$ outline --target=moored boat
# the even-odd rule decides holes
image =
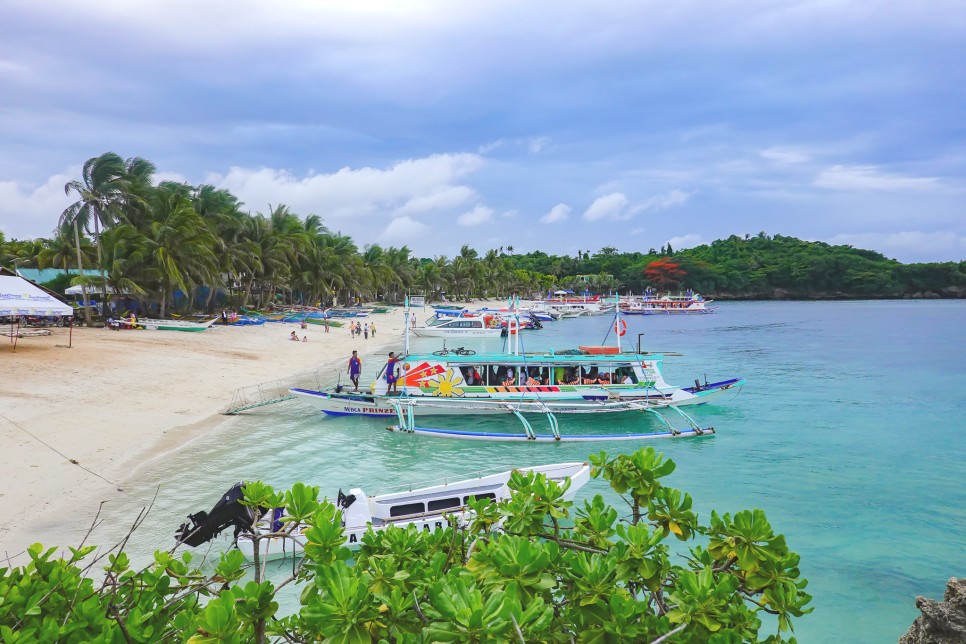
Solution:
[[[198,332],[204,331],[212,327],[217,318],[212,317],[211,319],[200,322],[185,320],[163,319],[137,318],[137,326],[150,330],[175,331]]]
[[[495,502],[511,497],[509,482],[514,472],[541,474],[565,487],[564,498],[570,501],[590,479],[590,467],[587,463],[571,462],[521,468],[413,489],[369,496],[362,488],[351,488],[346,495],[340,490],[335,503],[342,512],[342,524],[348,548],[358,548],[365,533],[370,529],[377,531],[393,526],[415,526],[418,530],[431,531],[447,527],[451,517],[462,523],[471,518],[470,499],[489,499]],[[252,534],[252,525],[259,535],[258,544],[260,558],[270,559],[301,554],[307,539],[304,527],[295,528],[288,536],[272,536],[286,529],[280,512],[263,510],[259,515],[267,518],[259,521],[252,509],[237,502],[243,497],[244,484],[239,483],[229,490],[209,513],[201,512],[189,516],[189,523],[183,524],[176,535],[179,541],[195,547],[205,543],[230,526],[236,526],[236,545],[246,558],[253,560],[256,546]]]

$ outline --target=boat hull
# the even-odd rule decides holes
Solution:
[[[289,391],[309,402],[326,415],[335,416],[356,416],[386,418],[398,418],[397,404],[406,412],[409,400],[414,400],[413,413],[420,416],[481,415],[505,415],[517,409],[524,412],[545,413],[537,409],[543,404],[550,406],[554,414],[585,413],[589,411],[609,411],[604,405],[615,399],[608,396],[608,391],[600,388],[591,388],[581,395],[551,398],[545,393],[521,392],[507,398],[445,398],[426,395],[406,397],[339,393],[293,388]],[[739,379],[731,379],[694,388],[677,389],[667,392],[645,389],[638,395],[620,395],[621,401],[643,405],[666,406],[688,406],[708,403],[745,383]],[[637,411],[630,407],[621,408],[615,405],[612,411]]]

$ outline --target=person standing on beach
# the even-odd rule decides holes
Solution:
[[[416,328],[416,314],[417,313],[413,312],[411,318],[411,328]]]
[[[356,351],[354,350],[349,360],[347,371],[354,386],[354,391],[359,391],[359,379],[361,372],[361,360],[358,356]]]
[[[223,325],[227,326],[228,324],[228,317],[226,309],[222,309],[221,314]]]
[[[364,326],[363,335],[364,333],[364,339],[368,340],[369,336],[369,325],[367,322]]]
[[[370,325],[370,331],[373,338],[375,337],[376,333],[376,326],[373,321]]]

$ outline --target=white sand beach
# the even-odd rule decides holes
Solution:
[[[197,436],[231,420],[222,414],[238,389],[323,369],[333,379],[354,348],[364,358],[403,347],[403,309],[397,308],[387,314],[371,316],[378,329],[375,339],[352,338],[347,327],[325,330],[312,324],[304,331],[294,324],[267,324],[260,326],[216,326],[202,333],[137,330],[115,331],[74,327],[72,348],[68,348],[68,329],[55,329],[52,336],[22,338],[14,350],[5,337],[0,345],[0,446],[0,559],[18,554],[38,539],[48,545],[65,545],[41,528],[45,514],[57,511],[59,520],[88,526],[97,502],[108,498],[141,461],[164,456]],[[307,343],[288,340],[292,329],[308,338]],[[420,321],[433,310],[417,311]]]

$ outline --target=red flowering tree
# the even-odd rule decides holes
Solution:
[[[678,286],[687,273],[677,262],[665,258],[660,260],[654,261],[647,265],[644,271],[644,277],[659,290],[668,290]]]

